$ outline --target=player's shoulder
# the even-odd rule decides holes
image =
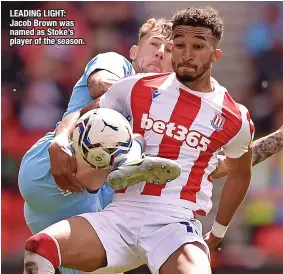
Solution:
[[[236,102],[236,104],[240,112],[244,114],[248,114],[249,112],[248,108],[244,105],[240,103]]]
[[[98,54],[93,58],[98,57],[103,57],[101,56],[106,57],[110,57],[115,58],[126,59],[124,56],[116,52],[103,52]]]
[[[226,101],[225,105],[226,105],[228,110],[232,113],[239,119],[242,119],[244,115],[245,116],[249,115],[249,111],[248,111],[247,107],[240,103],[239,103],[236,101],[234,99],[228,91],[226,91],[225,98]]]
[[[251,129],[253,126],[253,122],[252,122],[248,108],[242,104],[235,101],[232,97],[227,90],[225,98],[226,102],[225,106],[226,105],[227,106],[226,111],[226,113],[229,112],[232,116],[229,115],[234,124],[238,124],[240,126],[241,124],[242,131],[245,127],[246,128],[248,132],[249,130],[247,129]]]
[[[254,133],[254,126],[249,113],[248,109],[244,105],[237,102],[226,88],[222,86],[218,82],[219,85],[217,90],[221,96],[219,96],[223,99],[222,108],[222,115],[226,124],[225,129],[226,133],[230,136],[232,136],[229,142],[233,140],[234,147],[237,142],[243,143],[242,142],[250,143],[251,140]],[[236,152],[232,155],[238,155]]]
[[[248,127],[252,130],[250,131],[254,132],[254,124],[251,118],[248,108],[242,104],[238,103],[237,104],[237,105],[241,114],[242,123],[248,125]]]
[[[170,73],[139,73],[134,75],[128,76],[118,81],[115,85],[123,86],[124,85],[133,85],[139,81],[146,81],[147,83],[147,85],[150,80],[160,79],[158,78],[166,77],[170,75]]]
[[[235,116],[235,118],[241,119],[242,113],[248,111],[246,107],[243,105],[238,103],[233,97],[230,92],[225,87],[221,85],[215,80],[214,80],[216,84],[215,84],[218,94],[220,94],[223,99],[222,107],[227,113],[227,111],[234,116]]]
[[[213,83],[215,87],[217,92],[223,100],[222,105],[222,111],[226,113],[226,114],[229,113],[229,117],[234,120],[235,119],[241,121],[243,120],[243,117],[248,117],[250,120],[249,116],[249,112],[247,108],[242,104],[238,103],[233,97],[230,92],[225,87],[221,85],[213,78],[210,79]]]
[[[139,73],[134,75],[128,76],[118,81],[115,85],[116,86],[122,88],[124,87],[128,89],[130,88],[131,89],[139,82],[143,85],[149,86],[151,81],[158,80],[162,78],[168,78],[169,75],[171,75],[171,73]]]
[[[116,52],[104,52],[106,53],[101,53],[98,55],[103,56],[104,56],[108,58],[111,58],[121,60],[127,63],[131,64],[129,60],[128,62],[128,59],[122,55]]]
[[[138,73],[137,76],[139,76],[140,81],[141,80],[148,80],[146,81],[154,80],[162,78],[166,78],[173,74],[174,73],[167,72],[169,73]]]
[[[123,56],[115,52],[103,52],[105,53],[100,53],[93,57],[87,64],[85,68],[85,72],[87,77],[88,78],[91,73],[95,70],[99,69],[103,70],[107,70],[112,73],[117,75],[120,79],[126,76],[134,74],[134,70],[131,63]]]
[[[224,94],[225,98],[224,96],[224,106],[229,110],[233,112],[241,112],[243,105],[240,104],[236,101],[228,90],[226,90]]]
[[[99,53],[93,57],[90,61],[90,62],[94,62],[100,60],[100,59],[112,61],[118,61],[125,62],[130,64],[130,63],[124,56],[118,53],[114,52],[102,52],[104,53]]]

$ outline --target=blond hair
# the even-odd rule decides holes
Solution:
[[[154,18],[150,18],[143,24],[139,30],[139,40],[140,42],[141,38],[148,34],[153,30],[161,31],[161,34],[167,39],[171,38],[172,30],[172,23],[164,18],[160,18],[158,19]]]

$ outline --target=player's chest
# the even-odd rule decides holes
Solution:
[[[205,151],[210,148],[211,152],[223,146],[228,137],[224,127],[225,124],[229,123],[222,114],[221,106],[212,101],[208,101],[194,95],[186,93],[170,93],[165,94],[157,91],[150,104],[141,105],[135,113],[136,115],[136,131],[144,135],[150,141],[165,139],[167,144],[176,144],[185,145],[196,150]]]

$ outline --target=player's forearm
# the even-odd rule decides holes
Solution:
[[[283,125],[279,130],[269,135],[254,141],[253,146],[252,144],[253,153],[253,157],[252,164],[255,165],[263,161],[278,152],[283,149]]]
[[[217,179],[222,178],[228,175],[228,169],[226,160],[226,156],[224,155],[218,155],[218,162],[217,166],[215,170],[211,175],[213,179]]]
[[[271,133],[270,135],[266,136],[254,141],[252,147],[252,155],[253,153],[252,165],[254,166],[270,157],[283,149],[283,125],[280,129],[275,132]],[[228,175],[228,170],[227,165],[226,158],[223,154],[218,160],[218,164],[216,169],[211,175],[213,179],[218,179],[224,177]]]
[[[115,82],[119,80],[119,78],[115,75],[105,70],[101,70],[93,72],[89,77],[88,80],[89,95],[94,99],[96,99],[102,96]]]
[[[84,115],[86,113],[91,110],[98,108],[100,108],[99,101],[100,103],[100,97],[97,98],[87,105],[83,107],[80,111],[80,116]]]
[[[241,204],[245,197],[249,187],[251,178],[251,172],[246,174],[229,174],[226,181],[225,185],[224,185],[220,200],[217,214],[216,219],[217,222],[225,226],[229,225],[229,224],[233,217],[235,213]]]
[[[224,226],[228,226],[232,218],[244,199],[248,190],[251,180],[251,176],[252,164],[251,166],[252,158],[252,150],[250,149],[239,158],[228,158],[226,159],[228,170],[228,174],[227,179],[223,188],[216,217],[216,222]]]
[[[80,111],[77,111],[70,114],[64,118],[57,128],[55,132],[55,141],[60,143],[63,145],[67,144],[70,140],[71,139],[71,135],[80,116]]]

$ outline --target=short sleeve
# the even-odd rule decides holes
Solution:
[[[141,77],[136,75],[137,76],[133,76],[122,79],[117,82],[110,88],[108,90],[101,98],[100,101],[100,107],[103,108],[109,108],[117,111],[126,117],[131,113],[130,98],[131,100],[131,93],[134,86],[139,79]]]
[[[63,118],[69,114],[80,109],[88,104],[93,100],[89,93],[89,90],[87,84],[87,80],[91,73],[98,69],[102,70],[106,70],[114,74],[119,78],[123,78],[130,75],[134,73],[132,66],[128,60],[121,55],[114,52],[109,52],[105,53],[99,54],[89,61],[85,68],[84,74],[82,76],[78,81],[73,89],[73,90],[68,106],[67,110],[64,115]]]
[[[86,79],[96,70],[106,70],[114,74],[120,78],[125,78],[123,77],[129,76],[133,74],[133,69],[131,64],[126,58],[121,55],[114,52],[109,52],[105,53],[99,54],[89,61],[89,62],[86,66],[84,74],[85,74],[86,78]]]
[[[250,115],[247,109],[247,108],[242,105],[238,104],[241,115],[242,123],[241,127],[239,131],[223,148],[225,155],[230,158],[239,158],[250,149],[254,136],[254,125],[250,117]]]

